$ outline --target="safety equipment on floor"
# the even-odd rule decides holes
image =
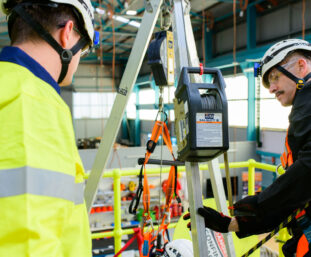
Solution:
[[[288,39],[277,43],[272,46],[267,50],[260,63],[255,65],[255,76],[261,76],[263,80],[262,80],[265,87],[269,88],[268,76],[267,76],[271,68],[275,67],[277,69],[285,75],[296,83],[298,89],[302,88],[307,80],[311,78],[311,73],[307,74],[307,76],[303,78],[298,78],[294,75],[279,65],[286,57],[290,52],[297,50],[311,51],[311,44],[307,41],[299,39]]]
[[[200,208],[198,208],[198,214],[204,218],[206,227],[212,230],[223,233],[227,233],[228,232],[228,228],[231,221],[231,218],[227,216],[222,213],[215,210],[209,207],[204,206]],[[188,213],[183,216],[184,221],[190,219],[190,213]],[[186,225],[189,229],[191,228],[191,224],[190,222]]]
[[[178,86],[175,92],[174,104],[175,118],[175,132],[177,137],[178,151],[178,159],[184,161],[192,161],[197,162],[204,161],[208,161],[218,156],[229,149],[228,130],[228,110],[225,92],[225,83],[223,78],[219,69],[209,68],[204,68],[202,73],[211,75],[213,79],[212,83],[202,83],[198,84],[190,82],[189,74],[200,74],[200,68],[183,67],[179,80]]]
[[[172,241],[167,244],[166,244],[163,256],[166,257],[193,257],[193,245],[191,241],[186,239],[179,239]]]
[[[73,56],[82,49],[82,52],[86,52],[89,51],[90,47],[99,43],[99,33],[94,30],[94,11],[90,0],[81,0],[77,1],[73,0],[50,0],[43,3],[37,1],[31,0],[16,4],[15,1],[6,0],[2,0],[0,4],[3,12],[8,16],[8,20],[9,34],[10,36],[10,28],[16,16],[19,16],[41,36],[59,55],[61,60],[62,66],[61,72],[58,79],[58,83],[61,83],[67,74],[68,68]],[[54,8],[58,7],[58,4],[65,4],[73,6],[73,13],[77,15],[77,20],[82,22],[87,35],[81,36],[80,40],[70,49],[63,49],[61,45],[55,40],[49,32],[48,32],[41,26],[40,21],[37,21],[25,10],[29,7],[33,5],[45,6],[47,7]],[[16,5],[10,4],[10,2]],[[81,20],[82,17],[83,23]]]

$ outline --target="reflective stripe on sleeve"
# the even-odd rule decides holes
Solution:
[[[83,204],[84,202],[84,183],[76,183],[75,186],[75,199],[74,203],[77,205],[79,204]]]
[[[84,202],[83,195],[83,183],[75,184],[75,177],[67,174],[52,171],[44,169],[40,169],[26,166],[27,167],[16,168],[14,169],[0,170],[0,198],[4,197],[15,196],[25,194],[31,194],[36,195],[53,197],[62,199],[70,201],[76,204],[80,204]]]

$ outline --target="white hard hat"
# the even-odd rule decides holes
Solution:
[[[194,257],[193,252],[193,246],[191,241],[186,239],[178,239],[173,241],[172,241],[167,244],[166,243],[164,254],[165,257]]]
[[[94,24],[93,26],[94,18],[94,9],[92,5],[90,0],[50,0],[45,2],[55,2],[55,3],[71,5],[80,13],[84,23],[84,27],[87,32],[91,46],[93,45],[94,35]],[[3,5],[11,0],[0,0],[0,5],[1,9],[4,14],[9,15],[11,11],[11,10],[5,8]],[[30,0],[24,1],[29,3],[33,2]],[[36,3],[35,0],[34,3]]]
[[[261,71],[261,75],[264,81],[266,80],[265,75],[270,69],[284,60],[288,53],[295,50],[302,50],[311,51],[311,46],[309,42],[301,39],[288,39],[279,42],[270,47],[266,52],[261,61],[260,67]]]
[[[48,0],[40,2],[36,0],[23,0],[22,2],[18,2],[15,0],[1,0],[0,5],[2,10],[9,18],[9,24],[11,15],[12,14],[18,15],[30,26],[59,54],[61,61],[61,71],[58,79],[58,83],[61,83],[65,78],[68,71],[68,68],[73,56],[81,50],[81,52],[87,52],[94,44],[98,44],[99,40],[99,33],[94,31],[93,23],[94,17],[94,10],[90,0]],[[68,5],[74,7],[73,12],[82,17],[84,27],[88,35],[81,36],[79,41],[70,49],[64,49],[52,36],[52,35],[41,26],[40,21],[37,21],[26,11],[25,6],[29,6],[35,4],[48,6],[50,3]]]

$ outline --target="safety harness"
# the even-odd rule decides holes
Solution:
[[[310,216],[306,213],[306,209],[309,208],[309,203],[306,203],[304,207],[297,210],[289,216],[276,228],[268,235],[248,251],[241,257],[247,257],[254,253],[256,249],[260,247],[273,237],[280,230],[286,227],[291,221],[295,219],[302,230],[304,234],[300,238],[297,246],[296,257],[304,257],[309,251],[309,245],[311,242],[311,221]],[[291,149],[288,142],[288,129],[285,141],[285,147],[284,151],[280,157],[282,166],[285,170],[293,164],[293,158]]]
[[[287,128],[287,133],[286,135],[284,151],[281,156],[280,158],[282,166],[285,170],[294,163],[293,162],[292,152],[289,146],[288,141],[288,130]]]
[[[144,242],[140,256],[145,257],[161,256],[164,250],[161,242],[164,241],[164,246],[169,240],[167,228],[170,222],[170,206],[173,198],[176,198],[178,204],[182,204],[176,190],[177,184],[177,166],[173,165],[171,166],[167,182],[165,193],[165,202],[164,211],[161,222],[157,231],[156,236],[154,229],[152,219],[150,215],[150,193],[146,169],[146,165],[148,162],[152,153],[153,153],[159,138],[161,134],[166,145],[172,156],[174,161],[176,161],[175,157],[173,153],[172,145],[168,129],[165,122],[163,121],[156,120],[153,128],[151,137],[147,144],[147,149],[144,161],[141,167],[139,178],[139,183],[136,194],[129,207],[129,212],[135,215],[140,201],[141,195],[143,195],[143,213],[141,229]]]
[[[307,214],[305,209],[295,216],[295,218],[299,226],[302,230],[303,234],[299,240],[297,247],[296,257],[303,257],[309,250],[309,245],[311,242],[311,219],[309,215]],[[283,153],[281,156],[281,161],[282,165],[285,170],[293,164],[293,158],[291,149],[288,143],[288,129],[285,141],[285,148]]]

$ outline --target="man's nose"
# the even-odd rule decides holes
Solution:
[[[277,90],[277,83],[276,82],[272,82],[271,84],[270,82],[269,93],[271,93],[271,94],[276,92]]]

